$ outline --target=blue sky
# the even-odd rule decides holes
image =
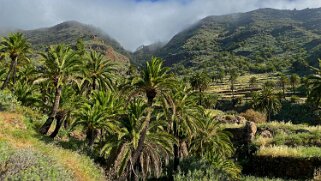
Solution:
[[[240,12],[245,12],[259,8],[298,9],[321,7],[321,0],[0,0],[0,31],[9,28],[32,29],[51,26],[69,20],[75,20],[86,24],[90,24],[100,28],[121,43],[127,50],[135,50],[138,46],[159,41],[167,41],[176,34],[204,17],[211,15],[219,15]]]

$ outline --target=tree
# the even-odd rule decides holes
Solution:
[[[273,89],[269,87],[264,87],[259,93],[254,96],[253,101],[253,107],[258,110],[266,113],[269,121],[271,121],[271,115],[273,115],[277,113],[281,110],[281,103],[277,96],[274,93]]]
[[[162,160],[172,154],[173,150],[172,145],[176,142],[175,138],[165,131],[165,127],[167,127],[167,122],[163,120],[158,120],[159,116],[153,117],[154,121],[150,123],[148,128],[139,159],[138,165],[132,161],[132,157],[139,146],[141,133],[145,126],[143,123],[145,122],[146,118],[149,114],[148,105],[140,99],[133,99],[126,108],[125,113],[120,119],[119,123],[121,124],[121,132],[110,134],[107,138],[101,151],[101,153],[107,160],[107,166],[111,173],[115,173],[110,180],[115,180],[122,176],[131,180],[136,177],[141,177],[144,179],[148,176],[152,175],[158,177],[160,176],[162,168]],[[124,176],[127,172],[131,173],[128,175]]]
[[[80,125],[82,125],[86,131],[86,140],[88,141],[88,145],[91,149],[101,129],[106,130],[105,135],[113,134],[120,131],[119,125],[117,121],[118,116],[123,112],[123,106],[122,102],[118,97],[118,95],[110,91],[104,92],[100,91],[98,92],[94,92],[88,101],[84,103],[76,114],[76,119],[73,127]]]
[[[210,163],[214,168],[220,170],[228,175],[232,178],[237,178],[240,173],[240,169],[229,159],[233,155],[234,151],[233,145],[230,139],[230,133],[225,131],[220,126],[219,122],[215,120],[215,118],[208,113],[203,113],[201,116],[201,126],[196,135],[191,142],[190,152],[195,156],[201,160],[203,159]]]
[[[299,75],[295,74],[292,74],[290,77],[290,82],[292,89],[292,93],[295,94],[295,90],[297,85],[300,83],[300,79]]]
[[[234,99],[234,96],[235,84],[239,75],[238,74],[236,69],[232,69],[230,72],[230,78],[229,78],[231,85],[232,96]]]
[[[199,105],[202,105],[202,98],[203,94],[202,92],[206,90],[208,88],[209,82],[209,76],[208,78],[207,74],[198,72],[190,78],[190,82],[191,86],[194,90],[198,90],[199,94]]]
[[[65,85],[71,82],[79,71],[79,60],[75,58],[75,53],[70,47],[63,45],[59,45],[57,46],[51,46],[46,53],[40,53],[43,62],[42,66],[39,70],[39,77],[35,82],[37,83],[43,81],[50,81],[52,86],[54,87],[55,95],[52,106],[51,111],[46,121],[40,129],[40,133],[45,134],[47,133],[51,125],[54,120],[59,109],[59,106],[62,90]]]
[[[286,87],[289,82],[288,77],[284,75],[282,75],[279,77],[279,81],[278,82],[280,87],[282,88],[283,98],[285,98],[285,93]]]
[[[3,53],[11,59],[10,67],[6,77],[1,88],[2,90],[6,88],[8,85],[11,78],[13,82],[14,85],[16,81],[16,74],[17,70],[18,62],[23,61],[29,60],[27,56],[31,51],[30,46],[30,45],[24,37],[23,34],[18,32],[18,33],[11,34],[7,37],[3,38],[3,39],[0,45],[1,48]]]
[[[257,78],[253,76],[252,76],[249,81],[249,86],[251,89],[255,88],[255,86],[257,83]]]
[[[174,171],[177,171],[181,158],[188,155],[187,143],[191,141],[192,137],[196,135],[198,129],[201,125],[199,118],[201,117],[200,114],[203,110],[201,106],[197,105],[197,104],[193,97],[191,92],[187,88],[183,86],[178,86],[178,88],[172,91],[172,96],[173,104],[168,105],[166,100],[163,101],[162,107],[164,110],[164,114],[170,125],[170,132],[178,141],[178,143],[174,145],[174,164],[173,162]]]
[[[95,51],[92,51],[88,54],[87,54],[84,62],[82,68],[82,72],[81,76],[83,83],[83,89],[86,89],[89,93],[94,90],[98,89],[101,90],[112,89],[112,73],[116,72],[116,70],[114,66],[115,65],[110,62],[111,61],[105,60],[104,55]]]
[[[317,72],[319,73],[312,75],[308,77],[308,80],[307,85],[309,90],[308,95],[308,102],[312,103],[313,106],[318,109],[320,105],[321,99],[321,75],[318,74],[321,72]]]
[[[168,91],[172,88],[175,83],[175,80],[172,75],[168,73],[170,69],[163,67],[163,62],[160,58],[153,57],[152,60],[146,62],[146,66],[142,70],[139,77],[134,78],[132,82],[132,86],[128,87],[131,89],[130,92],[129,97],[132,97],[133,95],[137,95],[141,93],[145,94],[147,101],[147,114],[143,123],[143,126],[140,132],[138,141],[136,149],[132,153],[131,162],[132,165],[136,165],[136,163],[142,152],[144,143],[151,119],[152,113],[154,109],[153,105],[156,97],[159,96],[168,97]],[[127,171],[122,177],[127,177],[128,173]]]

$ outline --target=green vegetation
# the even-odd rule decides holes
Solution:
[[[310,27],[309,23],[320,20],[315,15],[319,10],[285,11],[263,9],[236,15],[207,17],[194,26],[175,36],[167,45],[157,44],[141,48],[134,55],[133,61],[136,65],[125,66],[129,55],[116,42],[93,29],[74,22],[69,22],[47,29],[10,34],[0,41],[0,79],[1,83],[0,102],[0,179],[7,180],[156,180],[274,180],[273,177],[282,177],[284,170],[288,168],[285,178],[306,179],[318,178],[321,154],[320,106],[321,102],[321,71],[317,65],[318,45],[312,41],[320,39],[320,31]],[[277,163],[276,169],[266,167],[265,163]],[[300,19],[304,15],[308,15],[311,19]],[[299,171],[292,166],[297,162]],[[158,55],[166,59],[155,57],[151,55]],[[173,65],[172,69],[164,65]],[[141,61],[149,56],[148,61]],[[43,33],[52,32],[47,36]]]
[[[28,111],[33,109],[35,114],[42,115],[40,121],[29,120],[30,130],[19,129],[5,130],[2,134],[7,134],[6,143],[11,144],[18,144],[21,140],[38,148],[34,151],[13,151],[20,157],[30,157],[35,160],[34,165],[30,165],[28,160],[17,161],[25,163],[25,172],[15,171],[17,166],[7,166],[6,162],[11,162],[11,158],[6,156],[2,159],[6,163],[0,167],[5,167],[5,179],[9,179],[13,174],[14,178],[47,179],[54,179],[67,180],[74,179],[74,169],[84,164],[73,163],[70,170],[63,169],[68,159],[61,161],[58,149],[45,143],[54,143],[70,150],[65,152],[77,151],[97,161],[104,170],[107,180],[114,180],[153,179],[162,177],[170,179],[180,172],[180,168],[188,159],[202,160],[202,164],[212,168],[214,173],[221,173],[225,178],[236,179],[240,176],[240,169],[232,159],[235,150],[230,139],[230,135],[212,115],[208,113],[202,105],[206,104],[210,108],[212,103],[208,98],[217,99],[211,95],[202,95],[209,82],[209,77],[197,76],[191,82],[191,86],[197,90],[189,89],[190,85],[185,83],[164,67],[161,59],[154,57],[137,71],[127,71],[126,75],[116,76],[120,74],[110,75],[120,69],[95,50],[87,51],[80,39],[74,47],[62,44],[49,46],[45,51],[35,54],[30,51],[30,63],[21,67],[17,74],[17,80],[8,80],[4,92],[1,114],[5,114],[9,111],[24,116]],[[92,179],[99,180],[103,177],[96,170],[88,174],[86,169],[80,169],[85,173],[79,174],[88,180]],[[38,167],[47,167],[52,163],[52,167],[36,178],[27,170],[38,173]],[[15,97],[19,98],[22,112],[13,109],[10,104],[18,102]],[[18,36],[27,42],[21,34],[9,34],[9,39]],[[55,151],[48,160],[44,159],[50,149]],[[5,65],[11,58],[5,55],[1,64]],[[5,116],[0,122],[6,123],[12,120]],[[24,86],[30,86],[32,91],[23,91]],[[16,137],[20,141],[12,143],[11,136]],[[201,95],[199,104],[194,100]],[[83,161],[87,164],[93,164],[80,159],[75,161]],[[12,70],[1,65],[5,68],[4,72]],[[86,178],[91,174],[95,174],[90,179]],[[185,169],[186,174],[190,169]],[[7,49],[1,49],[5,53]],[[202,98],[206,99],[203,104]]]
[[[166,65],[176,65],[174,69],[180,74],[188,75],[190,73],[198,70],[207,72],[211,74],[215,72],[218,74],[222,70],[226,72],[236,68],[241,75],[243,72],[260,73],[273,72],[277,71],[282,72],[294,72],[302,75],[312,72],[304,65],[318,66],[318,59],[320,55],[320,48],[319,44],[320,34],[320,18],[318,15],[321,9],[288,10],[260,9],[249,12],[230,15],[216,16],[210,16],[205,18],[183,31],[177,34],[164,46],[160,46],[143,54],[141,50],[135,52],[134,56],[141,60],[155,55],[161,57],[165,60]]]

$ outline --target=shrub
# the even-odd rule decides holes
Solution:
[[[1,173],[0,180],[72,180],[72,173],[57,163],[52,159],[48,157],[30,149],[24,149],[15,151],[12,155],[8,157],[4,164],[3,163],[1,167]]]
[[[251,121],[255,123],[264,123],[268,120],[267,119],[266,115],[259,112],[252,110],[254,109],[250,109],[245,112],[240,114],[242,116],[246,119],[246,120]]]
[[[3,110],[10,111],[14,111],[19,104],[19,102],[18,102],[16,97],[9,91],[7,90],[3,90],[5,91],[0,91],[0,111],[5,111]]]
[[[240,170],[238,166],[233,162],[229,160],[214,159],[211,161],[206,161],[205,159],[193,157],[188,158],[184,159],[180,162],[180,172],[174,175],[174,180],[180,181],[191,180],[189,181],[196,180],[237,180],[239,177]]]
[[[299,97],[295,95],[291,96],[291,103],[299,103],[300,101],[300,97]]]

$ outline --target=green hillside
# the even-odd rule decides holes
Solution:
[[[0,128],[0,180],[74,180],[81,180],[88,181],[105,180],[103,170],[88,157],[76,150],[73,151],[69,148],[64,148],[64,145],[68,145],[66,139],[62,139],[54,141],[53,140],[39,134],[37,130],[45,117],[40,113],[27,107],[21,106],[14,96],[7,91],[0,91]]]
[[[203,19],[196,24],[173,37],[167,45],[157,51],[155,54],[165,59],[167,65],[177,64],[196,69],[205,69],[212,70],[237,68],[243,71],[248,71],[258,73],[268,72],[276,70],[279,71],[292,71],[304,73],[305,69],[302,69],[302,61],[307,60],[311,65],[316,65],[317,59],[320,53],[321,31],[321,9],[288,10],[260,9],[251,12],[219,16],[210,16]]]
[[[129,63],[129,59],[130,55],[118,42],[102,32],[102,31],[92,26],[83,24],[76,21],[67,21],[49,28],[43,28],[34,30],[24,31],[23,32],[28,40],[33,46],[34,49],[38,50],[42,50],[46,49],[49,45],[53,45],[61,43],[70,44],[75,44],[79,38],[83,39],[87,49],[91,48],[104,54],[108,59],[125,63]]]

